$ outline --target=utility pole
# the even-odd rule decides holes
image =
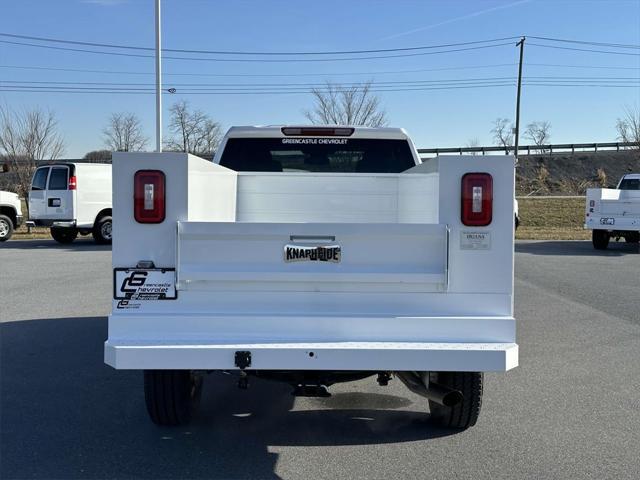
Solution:
[[[155,41],[156,87],[156,152],[162,152],[162,91],[161,68],[161,0],[155,0]]]
[[[519,62],[519,69],[517,87],[516,114],[516,121],[514,135],[514,144],[515,142],[514,150],[514,154],[517,161],[518,153],[519,142],[520,124],[520,105],[521,95],[522,73],[523,62],[524,46],[526,37],[523,36],[520,41],[515,45],[520,47]]]

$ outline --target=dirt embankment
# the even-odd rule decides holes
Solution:
[[[614,187],[622,175],[629,173],[640,173],[640,150],[627,150],[621,151],[586,152],[520,155],[518,168],[516,170],[516,195],[584,195],[587,188],[598,187]]]

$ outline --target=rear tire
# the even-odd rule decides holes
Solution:
[[[202,377],[188,370],[144,370],[144,384],[145,400],[148,413],[151,419],[155,424],[163,426],[173,426],[184,425],[188,423],[200,397],[202,385]]]
[[[14,229],[12,220],[8,217],[4,215],[0,215],[0,242],[6,241],[10,239],[13,233]]]
[[[447,407],[434,402],[430,400],[429,404],[431,415],[431,419],[440,426],[448,428],[465,429],[472,427],[476,424],[481,408],[483,389],[483,372],[431,372],[429,376],[429,381],[461,391],[463,395],[463,400],[458,404],[451,407]]]
[[[78,234],[78,230],[74,228],[60,227],[51,227],[50,232],[53,239],[59,243],[64,244],[69,244],[73,242],[76,238]]]
[[[593,247],[598,250],[603,250],[607,249],[609,243],[610,237],[608,231],[604,230],[592,230],[592,239]]]
[[[92,233],[94,240],[97,244],[112,244],[112,216],[103,216],[98,219],[93,228]]]
[[[634,244],[640,243],[640,232],[628,232],[625,236],[625,241],[628,243],[636,243]]]

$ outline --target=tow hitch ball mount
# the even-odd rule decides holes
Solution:
[[[240,377],[238,381],[238,388],[245,390],[248,388],[248,376],[244,369],[251,366],[251,351],[235,351],[235,366],[240,369]]]

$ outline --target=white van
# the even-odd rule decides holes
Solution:
[[[59,243],[71,243],[79,234],[84,235],[91,233],[98,244],[111,243],[112,205],[111,164],[59,163],[40,167],[34,172],[29,197],[29,216],[31,225],[50,227],[52,237]]]

